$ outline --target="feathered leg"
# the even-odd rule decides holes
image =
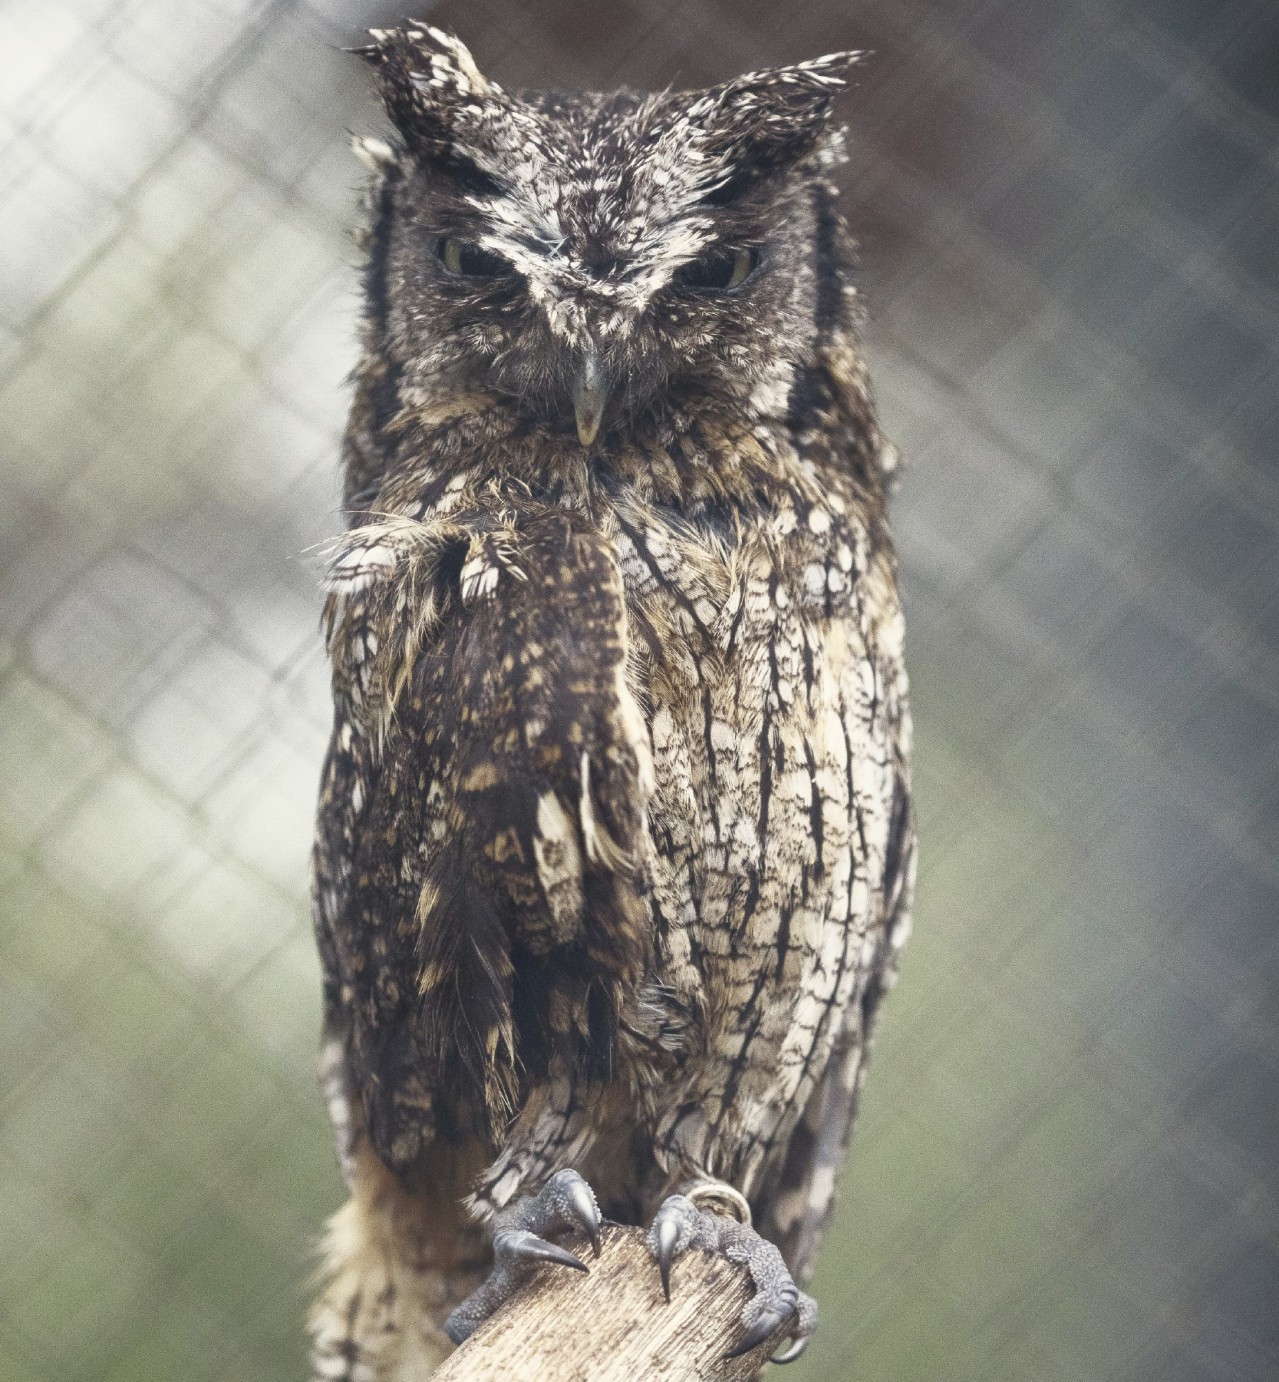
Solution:
[[[490,1276],[453,1313],[444,1324],[449,1337],[459,1343],[505,1302],[540,1263],[547,1262],[579,1270],[588,1270],[576,1255],[546,1239],[545,1235],[581,1230],[597,1248],[601,1218],[593,1190],[576,1171],[565,1168],[565,1162],[581,1162],[594,1139],[594,1127],[570,1080],[561,1076],[533,1091],[510,1133],[502,1155],[483,1173],[469,1203],[475,1217],[490,1221],[494,1262]]]

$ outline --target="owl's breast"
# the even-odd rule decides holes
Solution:
[[[869,978],[881,939],[885,876],[905,714],[899,614],[891,566],[873,557],[867,536],[847,512],[781,509],[740,527],[732,542],[679,525],[623,517],[618,539],[652,740],[656,786],[650,812],[654,915],[668,980],[705,1019],[706,1055],[690,1121],[678,1139],[699,1164],[728,1164],[748,1182],[782,1143],[828,1058],[848,1009]]]

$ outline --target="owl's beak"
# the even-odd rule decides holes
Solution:
[[[573,392],[577,431],[582,447],[589,447],[598,434],[608,393],[607,385],[600,367],[596,348],[591,343],[584,354]]]

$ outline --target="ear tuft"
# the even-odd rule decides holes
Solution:
[[[787,67],[751,72],[704,92],[688,112],[697,142],[714,170],[710,195],[719,201],[733,197],[764,174],[799,160],[813,149],[827,125],[833,98],[847,86],[847,72],[865,56],[861,51],[843,51]]]
[[[404,35],[412,45],[417,56],[428,64],[428,71],[414,74],[420,88],[454,97],[487,97],[500,93],[500,89],[480,72],[469,50],[456,36],[430,26],[405,30]]]
[[[847,75],[851,68],[862,62],[867,56],[866,50],[844,50],[803,62],[788,68],[775,69],[777,74],[783,81],[795,81],[825,88],[835,92],[847,86]]]
[[[376,84],[388,116],[408,142],[413,152],[432,158],[448,158],[465,126],[474,125],[477,115],[505,100],[501,88],[481,74],[468,48],[456,37],[432,26],[408,21],[402,28],[369,30],[373,43],[356,51],[374,67]]]

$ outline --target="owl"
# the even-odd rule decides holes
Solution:
[[[328,1225],[320,1297],[311,1314],[315,1378],[397,1382],[424,1377],[541,1263],[588,1269],[563,1240],[572,1231],[597,1241],[602,1217],[642,1227],[668,1300],[673,1262],[694,1247],[728,1255],[754,1282],[736,1351],[803,1348],[818,1308],[804,1291],[847,1141],[875,1017],[908,930],[915,854],[903,626],[884,500],[895,455],[880,433],[855,333],[860,309],[832,176],[843,154],[829,111],[857,54],[837,54],[686,94],[508,92],[484,76],[457,38],[422,24],[372,32],[366,57],[396,136],[357,142],[369,170],[361,352],[344,450],[346,527],[328,551],[325,621],[336,716],[320,794],[313,882],[324,980],[323,1077],[350,1199]]]

